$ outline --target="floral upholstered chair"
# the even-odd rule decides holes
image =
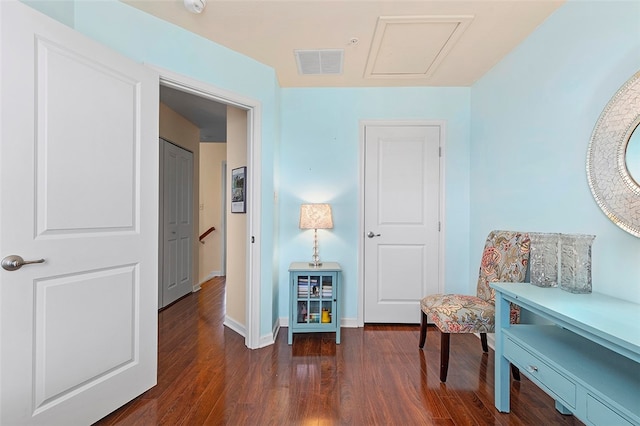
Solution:
[[[427,322],[432,321],[441,332],[440,380],[445,383],[448,369],[450,333],[480,333],[483,351],[488,352],[486,333],[493,333],[495,329],[495,291],[490,286],[490,282],[524,282],[529,258],[530,240],[528,234],[514,231],[491,231],[487,238],[482,257],[477,285],[477,296],[454,294],[438,294],[427,296],[421,300],[422,315],[419,347],[423,348],[426,340]],[[511,323],[518,323],[520,314],[519,307],[511,304]],[[519,381],[519,371],[512,365],[512,371],[515,379]]]

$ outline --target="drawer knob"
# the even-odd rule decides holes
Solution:
[[[528,371],[532,373],[536,372],[538,371],[538,367],[533,365],[529,365],[527,368]]]

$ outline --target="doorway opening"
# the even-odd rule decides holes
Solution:
[[[216,231],[222,234],[222,241],[233,239],[242,249],[242,256],[236,256],[223,250],[222,258],[226,258],[224,266],[219,270],[228,275],[230,262],[235,262],[236,269],[241,269],[242,273],[238,286],[242,287],[235,296],[227,292],[228,301],[237,305],[235,318],[225,313],[225,325],[244,336],[246,346],[251,349],[259,347],[260,337],[259,323],[260,313],[260,245],[252,243],[256,235],[260,235],[260,207],[261,203],[260,180],[260,148],[261,132],[260,127],[262,111],[259,102],[166,70],[158,69],[160,76],[160,90],[174,92],[190,101],[185,104],[192,107],[196,104],[206,104],[235,117],[244,117],[243,142],[244,153],[241,160],[247,168],[247,187],[246,191],[247,209],[242,226],[232,231],[226,206],[221,197],[227,197],[222,188],[227,190],[228,181],[220,184],[219,206],[210,206],[218,209],[221,215],[220,230],[216,226]],[[223,164],[221,162],[218,176],[232,168],[228,154]],[[198,192],[194,191],[196,214],[197,221],[201,207]],[[197,258],[200,244],[196,238],[192,261]],[[194,271],[195,282],[200,282],[199,271]],[[220,113],[216,116],[219,121],[224,114]],[[222,120],[226,131],[226,116]],[[183,111],[184,116],[189,114]]]

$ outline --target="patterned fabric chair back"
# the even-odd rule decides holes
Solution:
[[[490,286],[490,282],[524,282],[529,259],[530,243],[529,234],[520,232],[494,230],[488,235],[482,257],[477,285],[477,296],[495,305],[495,292]]]

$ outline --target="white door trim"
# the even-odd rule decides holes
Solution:
[[[227,182],[228,184],[227,175],[227,161],[223,160],[221,167],[221,183],[222,183],[220,204],[221,208],[220,214],[221,220],[221,245],[220,249],[221,253],[221,275],[226,276],[227,267],[226,269],[227,253],[226,249],[227,243],[227,218],[226,214],[227,208]]]
[[[251,349],[260,348],[260,341],[261,261],[260,241],[252,243],[251,239],[261,235],[261,152],[262,106],[260,102],[183,75],[149,64],[145,64],[159,73],[161,85],[186,92],[247,111],[247,138],[248,182],[247,197],[248,201],[247,218],[247,225],[246,294],[245,345]]]
[[[365,130],[367,126],[439,126],[441,138],[440,143],[441,150],[439,161],[439,219],[440,225],[438,263],[438,293],[444,292],[445,273],[445,233],[446,227],[445,220],[445,167],[446,125],[446,120],[359,120],[360,133],[359,154],[359,202],[358,225],[359,234],[358,243],[358,301],[357,326],[364,327],[364,306],[365,302],[364,285],[364,241],[365,236],[364,217],[365,201],[364,197],[365,171]]]

